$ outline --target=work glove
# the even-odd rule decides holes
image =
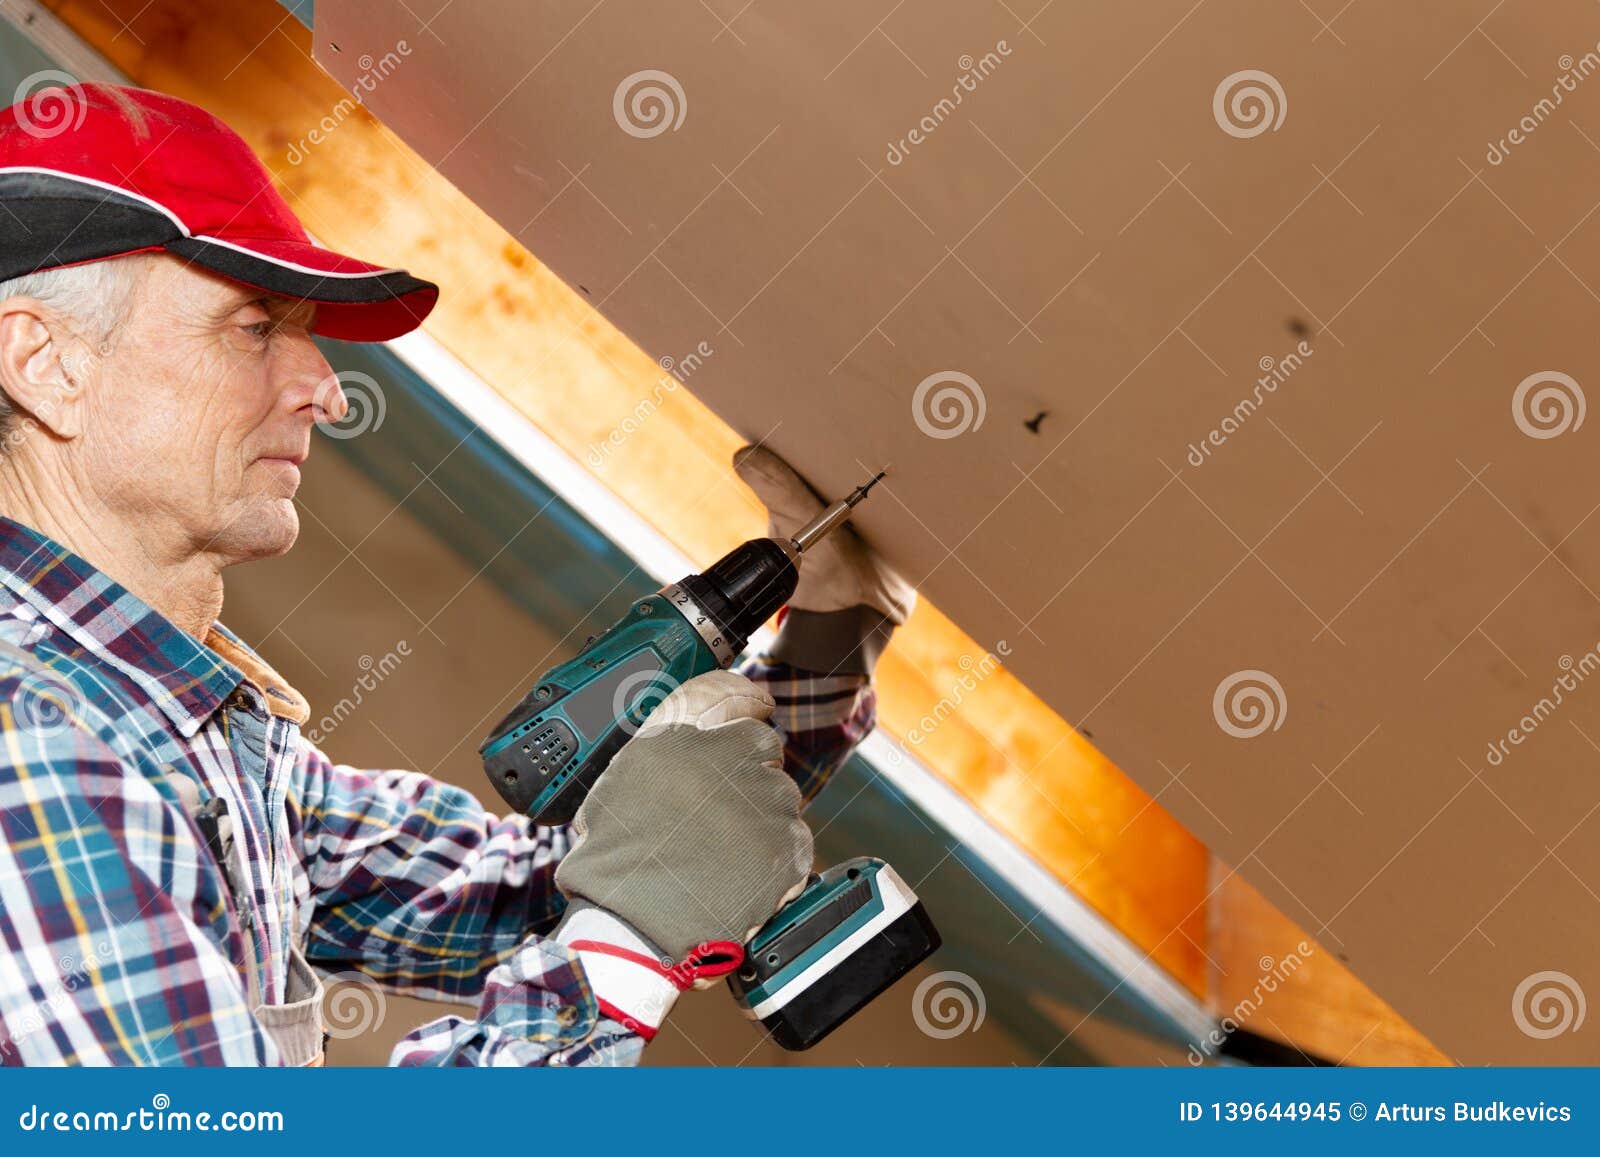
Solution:
[[[916,590],[870,549],[850,525],[844,525],[805,552],[799,562],[799,582],[770,655],[794,667],[822,674],[870,674],[894,627],[904,622],[915,606]],[[736,472],[768,508],[770,537],[788,537],[822,512],[828,504],[779,456],[762,446],[745,446],[736,452],[732,461]]]
[[[800,817],[801,793],[782,767],[782,739],[767,722],[775,703],[764,689],[732,671],[714,671],[689,680],[667,695],[603,772],[574,818],[575,843],[556,870],[555,883],[571,903],[554,937],[578,953],[602,1011],[650,1040],[682,990],[710,985],[743,962],[743,945],[764,922],[805,887],[813,857],[812,835]]]

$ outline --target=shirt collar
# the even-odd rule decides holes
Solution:
[[[269,693],[267,708],[288,718],[309,714],[303,699],[220,623],[207,635],[215,650],[189,635],[90,563],[29,527],[0,516],[0,582],[97,657],[117,667],[144,690],[185,738],[191,738],[250,672]],[[233,662],[218,652],[227,651]]]
[[[305,698],[255,652],[219,621],[213,624],[205,640],[206,645],[242,671],[246,678],[265,693],[267,711],[304,727],[310,716],[310,707]]]

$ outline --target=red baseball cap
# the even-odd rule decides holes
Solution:
[[[250,147],[222,121],[190,103],[153,91],[93,83],[73,83],[36,90],[0,114],[0,280],[101,259],[163,249],[229,279],[273,293],[319,304],[313,329],[318,335],[353,341],[385,341],[415,329],[436,304],[438,286],[406,273],[335,253],[313,243]]]

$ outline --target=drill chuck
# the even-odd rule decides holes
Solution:
[[[797,564],[800,555],[840,527],[886,472],[880,472],[845,498],[830,504],[809,523],[795,531],[791,537],[754,539],[738,546],[701,574],[689,576],[669,590],[682,589],[711,620],[736,655],[748,644],[749,637],[787,602],[799,583]]]
[[[764,537],[741,544],[702,573],[686,577],[678,584],[718,628],[734,657],[747,646],[750,636],[788,601],[797,586],[799,575],[793,556],[783,542]]]

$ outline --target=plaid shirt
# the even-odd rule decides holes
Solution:
[[[546,937],[566,905],[552,881],[570,832],[491,815],[467,792],[414,772],[337,766],[300,733],[310,713],[304,698],[219,623],[201,644],[82,559],[24,526],[0,521],[0,1064],[278,1064],[281,1056],[251,1009],[284,1000],[291,949],[298,947],[317,967],[412,995],[476,1005],[476,1018],[446,1017],[411,1032],[393,1051],[393,1065],[636,1064],[643,1040],[602,1015],[575,953]],[[873,724],[875,697],[865,676],[822,678],[758,657],[742,669],[774,694],[789,769],[809,799]],[[194,782],[200,801],[225,800],[236,849],[225,869],[174,785],[173,775]]]

